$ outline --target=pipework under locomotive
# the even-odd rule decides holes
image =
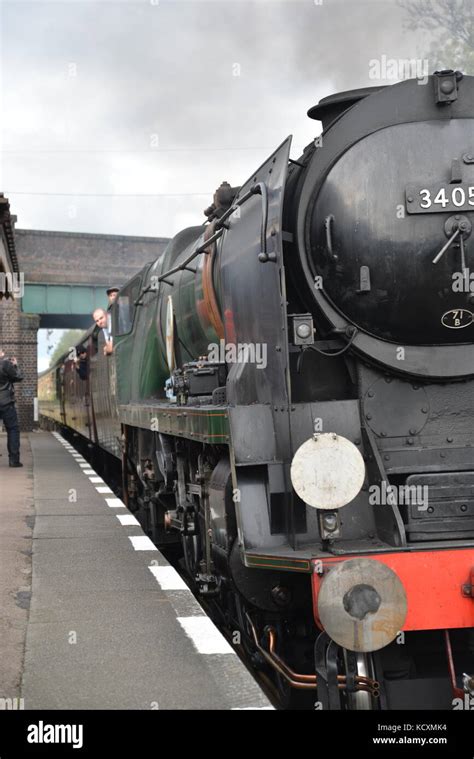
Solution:
[[[307,693],[324,708],[452,708],[453,699],[473,695],[474,607],[474,295],[470,287],[474,198],[474,78],[452,71],[435,72],[423,86],[417,80],[333,95],[309,110],[309,117],[322,121],[323,132],[296,161],[289,158],[289,137],[239,189],[223,183],[207,213],[208,224],[179,232],[162,255],[123,287],[113,307],[114,356],[106,358],[90,344],[90,379],[80,392],[91,400],[93,420],[81,434],[120,460],[126,501],[159,545],[179,541],[188,575],[198,591],[219,606],[228,629],[239,629],[255,665],[272,673],[282,698],[293,692]],[[68,416],[67,381],[55,400],[64,406],[60,420],[53,403],[39,405],[42,415],[77,429]],[[106,371],[109,379],[107,400],[98,380]]]

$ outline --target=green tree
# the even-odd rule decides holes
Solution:
[[[430,73],[436,70],[449,69],[459,70],[467,74],[474,74],[474,5],[473,0],[399,0],[399,5],[407,12],[406,25],[409,30],[426,30],[432,33],[430,46],[425,55],[429,60]]]
[[[80,340],[85,331],[82,330],[72,329],[65,332],[60,339],[53,352],[50,358],[50,366],[53,366],[54,364],[61,356],[69,351],[71,347],[75,346]]]

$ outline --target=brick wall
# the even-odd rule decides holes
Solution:
[[[39,325],[39,316],[21,313],[21,300],[12,301],[3,299],[0,303],[0,346],[5,352],[7,356],[16,356],[25,379],[16,385],[16,400],[20,423],[20,428],[24,431],[32,430],[34,425],[34,399],[37,395],[37,333]]]
[[[25,274],[25,281],[29,283],[122,285],[139,271],[143,266],[159,257],[169,242],[168,238],[154,238],[46,231],[15,229],[15,243],[20,268]]]

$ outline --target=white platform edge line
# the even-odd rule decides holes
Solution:
[[[190,638],[198,652],[205,655],[223,654],[237,656],[236,653],[222,634],[208,616],[204,615],[203,616],[181,617],[177,617],[177,620],[188,637]]]

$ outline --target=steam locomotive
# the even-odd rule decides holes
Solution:
[[[39,377],[41,419],[70,429],[120,469],[122,496],[158,545],[180,547],[183,563],[196,591],[216,604],[228,629],[240,631],[242,647],[273,683],[284,704],[296,695],[320,709],[452,709],[474,700],[474,284],[470,273],[474,203],[474,78],[449,70],[434,73],[424,85],[416,80],[340,93],[321,100],[307,115],[323,123],[323,131],[297,161],[289,158],[290,137],[238,188],[223,182],[206,212],[207,223],[180,231],[157,260],[146,266],[122,288],[112,308],[114,355],[104,356],[102,333],[87,332],[88,378],[82,381],[66,356]]]

